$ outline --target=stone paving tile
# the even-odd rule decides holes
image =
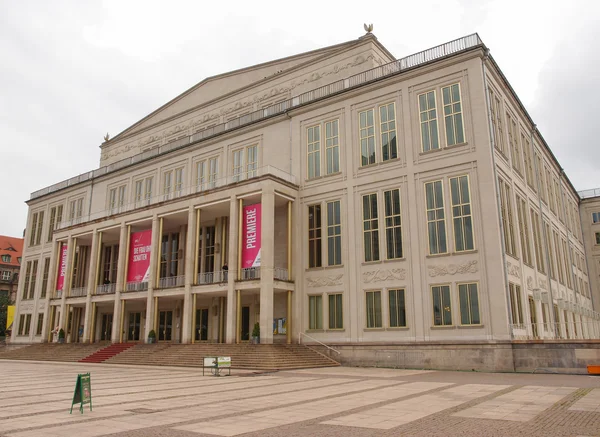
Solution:
[[[526,386],[501,396],[493,400],[487,401],[466,410],[456,413],[454,416],[490,419],[497,419],[524,422],[530,420],[538,414],[551,406],[576,390],[574,387],[556,387]]]
[[[334,368],[321,368],[297,370],[291,371],[294,373],[326,376],[343,376],[348,377],[352,376],[365,378],[393,378],[425,374],[435,372],[428,370],[417,370],[397,369],[375,368],[340,367]]]
[[[469,384],[447,389],[434,394],[423,395],[412,399],[388,404],[374,409],[370,409],[354,414],[333,419],[322,424],[381,429],[390,429],[420,419],[424,417],[491,394],[509,387],[505,385],[493,385]]]
[[[600,389],[595,389],[577,401],[569,410],[574,411],[584,411],[600,413]]]
[[[313,419],[354,409],[360,407],[394,399],[396,399],[439,388],[449,385],[445,383],[423,382],[416,382],[396,386],[388,387],[358,394],[345,396],[329,400],[316,401],[309,404],[290,407],[284,407],[257,413],[253,413],[238,417],[236,421],[226,418],[213,421],[176,427],[174,429],[227,436],[232,436],[249,432],[253,432],[275,427]]]

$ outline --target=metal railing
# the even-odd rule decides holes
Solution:
[[[69,297],[82,297],[87,295],[87,287],[78,287],[76,288],[72,288],[69,293]]]
[[[148,289],[148,283],[147,281],[145,282],[127,282],[126,284],[125,291],[130,292],[143,291],[147,291]]]
[[[291,175],[275,167],[267,165],[259,168],[250,172],[244,172],[235,176],[224,176],[213,180],[199,181],[195,184],[169,193],[162,193],[148,198],[144,198],[118,207],[95,212],[88,215],[68,220],[64,220],[57,224],[56,230],[64,229],[71,226],[107,217],[114,214],[129,212],[151,205],[189,195],[195,194],[212,189],[226,186],[230,184],[266,175],[271,175],[291,183],[295,184],[295,178]]]
[[[274,269],[274,279],[285,281],[289,280],[288,270],[286,268],[276,267]]]
[[[96,290],[96,294],[112,294],[116,292],[116,284],[114,283],[109,283],[111,284],[106,284],[98,285]]]
[[[600,196],[600,188],[595,188],[597,189],[590,189],[577,192],[581,199],[596,197]]]
[[[92,171],[86,172],[69,179],[31,193],[30,199],[34,199],[70,186],[93,179],[134,164],[187,146],[221,134],[225,132],[263,120],[286,112],[293,108],[357,87],[382,78],[388,77],[401,72],[469,49],[483,44],[479,36],[475,33],[417,53],[358,74],[331,83],[276,104],[253,112],[203,130],[186,137],[167,143]]]
[[[62,290],[55,290],[53,295],[52,298],[53,299],[61,299],[62,297]]]
[[[240,280],[251,280],[260,279],[260,267],[253,267],[249,268],[245,268],[241,269],[241,276]]]
[[[510,326],[513,340],[536,340],[561,339],[565,340],[574,339],[600,339],[600,321],[596,320],[581,321],[571,322],[548,323],[540,322],[532,323],[514,324]]]
[[[341,356],[341,352],[338,350],[333,348],[311,336],[305,333],[299,331],[298,344],[301,344],[302,340],[302,336],[306,337],[326,348],[335,352]]]
[[[228,271],[224,271],[220,270],[222,271],[208,272],[198,274],[197,285],[209,284],[220,283],[226,283],[228,280]]]
[[[185,281],[185,275],[181,275],[179,276],[175,276],[160,278],[158,284],[158,288],[166,288],[179,287],[184,285]]]

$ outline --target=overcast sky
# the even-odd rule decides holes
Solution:
[[[364,34],[363,23],[374,23],[374,34],[398,58],[477,31],[520,97],[578,191],[600,185],[600,145],[594,132],[600,93],[596,78],[600,67],[600,51],[596,45],[600,38],[600,1],[573,0],[560,2],[546,0],[441,0],[356,2],[351,0],[331,2],[306,0],[295,2],[235,1],[221,2],[164,0],[47,1],[0,0],[0,139],[3,185],[1,193],[0,235],[21,236],[25,225],[29,193],[98,167],[102,138],[107,131],[113,136],[207,76],[358,38]]]

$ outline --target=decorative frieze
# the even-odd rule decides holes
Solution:
[[[382,269],[363,273],[363,280],[365,283],[378,282],[382,282],[390,280],[402,280],[406,279],[406,270],[401,268],[395,268],[390,270],[386,269]]]
[[[327,276],[312,278],[307,278],[307,284],[309,288],[315,288],[331,286],[337,286],[342,285],[342,281],[343,273],[338,275],[331,276]]]
[[[533,277],[529,276],[527,278],[527,289],[529,290],[533,290],[535,288],[534,283]]]
[[[428,266],[428,273],[430,277],[431,277],[460,274],[471,273],[475,273],[478,271],[477,260],[471,260],[473,261],[468,261],[461,264],[435,265]]]
[[[511,264],[511,263],[507,261],[507,270],[509,275],[519,278],[521,278],[521,270],[519,266]]]

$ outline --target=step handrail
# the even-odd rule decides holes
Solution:
[[[302,336],[303,335],[308,338],[333,351],[340,355],[341,355],[341,352],[339,350],[333,349],[335,348],[329,346],[313,337],[309,335],[302,332],[300,332],[300,334],[298,338],[298,344],[301,344]]]

